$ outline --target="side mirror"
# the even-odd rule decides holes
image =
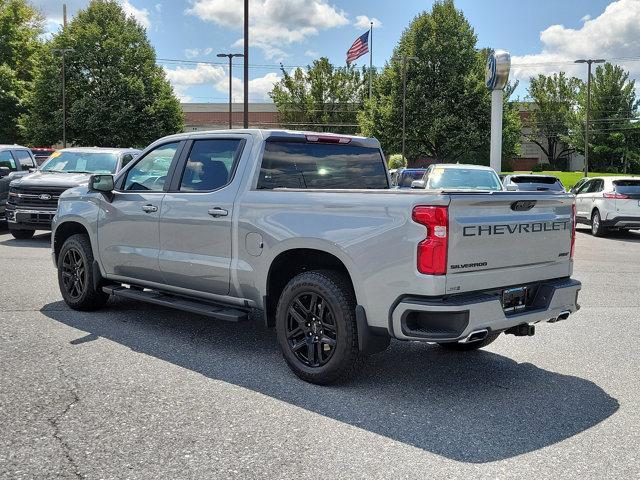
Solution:
[[[0,167],[0,178],[8,176],[11,172],[9,168],[7,167]]]
[[[516,185],[510,184],[508,185],[506,185],[506,190],[509,191],[517,191],[518,189]]]
[[[423,180],[414,180],[413,182],[412,180],[411,187],[413,189],[425,189],[426,185],[426,182]]]
[[[91,176],[89,180],[89,191],[95,191],[105,193],[111,193],[114,188],[114,179],[113,175],[107,174],[97,174]]]

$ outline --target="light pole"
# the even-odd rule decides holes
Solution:
[[[233,65],[232,61],[234,57],[244,57],[244,54],[224,53],[219,53],[216,57],[224,58],[228,58],[229,62],[229,129],[232,129],[232,82],[233,78],[232,71]]]
[[[405,152],[406,134],[406,98],[407,64],[408,61],[416,61],[420,60],[416,57],[403,56],[399,58],[394,58],[391,60],[397,61],[399,60],[402,64],[402,78],[403,88],[402,111],[402,155],[403,163],[406,164]]]
[[[72,48],[64,48],[62,49],[52,49],[52,53],[56,54],[60,54],[62,57],[62,72],[61,76],[62,80],[62,112],[63,148],[66,148],[66,84],[65,63],[65,59],[66,53],[70,53],[75,50]]]
[[[249,88],[249,68],[248,70],[249,62],[249,0],[244,0],[244,72],[244,114],[243,125],[246,130],[249,125],[248,96]]]
[[[587,103],[586,107],[585,128],[585,155],[584,176],[587,178],[588,174],[589,134],[589,126],[590,104],[591,76],[591,68],[592,64],[600,64],[606,61],[603,59],[579,59],[574,62],[580,64],[586,63],[588,66],[587,91]]]

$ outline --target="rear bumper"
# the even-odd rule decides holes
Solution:
[[[391,329],[394,337],[403,340],[418,340],[430,342],[451,342],[463,340],[473,332],[486,329],[490,332],[499,332],[518,325],[550,321],[555,322],[560,316],[563,320],[568,314],[579,310],[577,299],[581,284],[578,280],[566,278],[540,283],[532,305],[525,310],[518,313],[506,314],[502,307],[500,295],[493,293],[477,293],[453,297],[446,299],[432,299],[417,297],[404,297],[399,299],[391,312]]]
[[[7,203],[6,210],[6,219],[10,228],[19,229],[51,230],[52,222],[53,218],[56,214],[56,210],[46,209],[32,209],[17,207]]]
[[[614,217],[602,220],[602,224],[606,227],[611,228],[629,228],[640,229],[640,217],[636,216],[617,216],[619,217]]]

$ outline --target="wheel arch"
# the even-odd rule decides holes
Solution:
[[[354,286],[354,280],[346,264],[338,256],[323,249],[311,248],[290,248],[279,253],[274,257],[269,266],[266,282],[264,305],[266,322],[268,326],[274,326],[275,312],[279,297],[287,283],[294,277],[302,272],[321,269],[337,271],[344,275],[357,301],[358,295]]]
[[[76,234],[83,234],[89,237],[94,253],[96,249],[88,230],[84,224],[79,221],[71,220],[69,221],[63,222],[57,225],[52,235],[52,246],[54,261],[57,265],[59,254],[66,240]]]

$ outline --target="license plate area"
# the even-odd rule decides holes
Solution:
[[[506,289],[502,291],[501,300],[503,310],[506,314],[515,313],[526,309],[530,299],[530,287],[525,286],[523,287],[518,287]]]

